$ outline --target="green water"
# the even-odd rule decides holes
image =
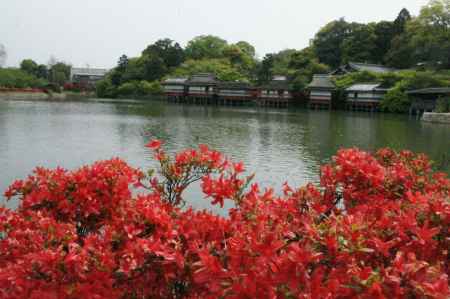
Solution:
[[[277,191],[285,181],[295,186],[318,180],[319,164],[329,161],[330,157],[341,147],[359,147],[370,151],[386,146],[426,153],[434,159],[441,161],[446,156],[450,159],[450,125],[425,124],[403,115],[297,110],[291,111],[248,108],[185,106],[152,101],[108,101],[92,100],[80,102],[56,102],[0,101],[0,189],[2,193],[13,180],[26,177],[35,166],[74,168],[101,159],[120,157],[136,167],[146,168],[155,166],[151,153],[143,146],[153,137],[164,140],[169,151],[173,152],[201,143],[205,143],[235,159],[244,161],[248,171],[257,173],[256,180],[264,186],[273,186]],[[209,208],[207,202],[200,196],[198,187],[193,187],[187,193],[189,203],[198,208]],[[12,207],[17,203],[11,202],[6,205]],[[443,170],[450,172],[448,164]]]

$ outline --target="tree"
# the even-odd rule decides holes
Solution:
[[[161,79],[165,75],[167,74],[167,68],[165,63],[163,59],[155,53],[148,53],[150,54],[145,54],[138,58],[137,63],[138,67],[141,71],[142,76],[142,80],[152,81]]]
[[[193,40],[189,41],[185,51],[187,58],[194,59],[217,58],[223,58],[223,51],[227,45],[227,41],[215,36],[211,35],[202,35],[194,38]]]
[[[49,78],[50,82],[56,84],[60,86],[64,86],[64,83],[68,82],[70,78],[71,67],[72,66],[68,64],[63,62],[54,62],[56,63],[51,62],[53,63],[49,71]]]
[[[128,66],[129,61],[127,56],[124,53],[119,59],[116,69],[120,71],[124,72]]]
[[[376,35],[374,29],[374,25],[372,24],[365,25],[365,24],[352,23],[348,25],[348,32],[345,38],[341,43],[342,61],[345,62],[353,61],[362,62],[375,63],[374,54],[376,51]]]
[[[294,90],[299,91],[303,91],[311,81],[314,74],[325,74],[330,71],[326,65],[319,63],[314,51],[310,46],[300,51],[297,51],[290,56],[289,69],[290,79],[291,79]]]
[[[175,70],[172,74],[176,76],[182,76],[186,77],[192,75],[200,73],[211,73],[216,75],[220,81],[249,81],[248,75],[244,73],[229,61],[229,59],[221,58],[223,59],[208,59],[194,60],[190,59],[188,60]]]
[[[266,54],[258,68],[257,74],[258,80],[260,84],[266,83],[270,81],[274,75],[272,70],[275,62],[275,58],[274,54]]]
[[[255,57],[256,53],[255,47],[253,46],[249,43],[245,41],[240,41],[235,44],[238,47],[248,55],[253,58]]]
[[[411,47],[415,49],[414,55],[416,62],[424,62],[436,67],[450,68],[450,0],[432,0],[427,6],[423,7],[418,18],[409,24],[407,29],[411,35]]]
[[[412,18],[410,12],[405,8],[403,8],[395,20],[393,24],[393,31],[394,35],[398,35],[403,33],[405,30],[407,24]]]
[[[338,67],[342,62],[342,45],[344,41],[350,32],[351,28],[350,24],[346,22],[343,18],[329,23],[318,32],[315,37],[313,41],[313,46],[316,54],[320,62],[328,65],[332,67]]]
[[[395,36],[391,42],[391,48],[385,56],[384,60],[388,66],[401,69],[405,69],[410,67],[414,65],[414,61],[413,56],[414,50],[410,44],[411,38],[410,34],[406,32],[400,35]]]
[[[244,50],[240,47],[236,45],[229,45],[224,48],[223,53],[224,57],[228,59],[231,63],[233,65],[238,69],[239,69],[241,73],[245,74],[249,77],[252,77],[254,70],[256,66],[256,60],[251,56]]]
[[[43,64],[39,64],[36,70],[36,75],[38,78],[47,79],[48,79],[49,75],[49,71],[47,66]]]
[[[2,44],[0,44],[0,68],[4,66],[6,61],[7,56],[7,52],[5,46]]]
[[[25,59],[21,62],[20,67],[20,69],[29,74],[33,75],[37,75],[38,68],[38,64],[34,61],[31,59]]]
[[[163,60],[166,67],[169,68],[177,67],[184,61],[185,57],[184,51],[180,45],[176,42],[170,39],[166,38],[167,39],[161,39],[157,41],[153,44],[147,47],[142,53],[142,55],[154,55],[158,56]]]
[[[374,44],[373,57],[373,61],[380,64],[384,64],[386,55],[389,51],[391,47],[392,41],[395,35],[394,30],[394,23],[387,21],[382,21],[374,24],[374,31],[375,37]]]

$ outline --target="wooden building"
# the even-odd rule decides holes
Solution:
[[[258,104],[264,107],[271,107],[284,108],[289,106],[293,99],[292,89],[286,77],[284,76],[275,76],[271,82],[266,85],[259,88]]]
[[[421,113],[434,111],[436,109],[436,105],[439,98],[450,97],[450,87],[446,87],[442,88],[430,88],[415,90],[408,91],[407,93],[411,100],[410,114],[416,114],[420,115]]]
[[[219,82],[214,74],[206,73],[201,73],[203,74],[198,74],[191,76],[189,80],[188,79],[186,83],[187,89],[187,101],[193,103],[204,104],[208,104],[212,103],[216,96],[217,90],[217,86]]]
[[[346,89],[346,105],[347,109],[354,110],[370,111],[374,111],[378,109],[380,102],[387,92],[387,89],[380,87],[380,84],[375,84],[372,83],[368,84],[357,84],[353,85]]]
[[[366,71],[376,73],[387,73],[396,71],[395,69],[391,68],[381,65],[374,64],[360,63],[354,62],[350,62],[341,66],[337,69],[329,74],[332,75],[337,75],[337,76],[355,72],[361,72]]]
[[[257,89],[253,88],[249,83],[243,82],[222,82],[217,85],[217,98],[218,104],[225,105],[247,105],[253,102],[258,96]]]
[[[81,68],[71,67],[70,75],[70,79],[71,83],[76,84],[83,86],[91,86],[95,85],[96,82],[103,79],[109,71],[108,69],[96,68]]]
[[[187,87],[186,83],[188,79],[186,78],[168,78],[162,82],[163,88],[164,88],[164,92],[167,97],[169,101],[181,102],[184,101],[185,97],[187,94]]]
[[[314,75],[312,82],[308,86],[307,88],[309,92],[309,102],[308,104],[310,108],[318,109],[323,108],[327,109],[331,109],[332,103],[332,97],[335,90],[335,86],[331,79],[331,75],[316,74],[318,75]]]

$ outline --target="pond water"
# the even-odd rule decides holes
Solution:
[[[186,106],[155,101],[106,101],[94,99],[88,101],[64,102],[0,101],[0,190],[1,194],[15,179],[26,177],[36,166],[74,168],[99,160],[119,157],[136,167],[147,168],[156,166],[151,153],[143,146],[152,138],[164,139],[166,149],[172,153],[204,142],[235,160],[244,161],[248,172],[256,173],[256,181],[267,187],[271,186],[279,191],[284,181],[296,186],[312,181],[317,181],[320,164],[327,162],[338,149],[344,147],[358,147],[368,150],[375,150],[381,147],[390,147],[426,153],[438,162],[450,158],[450,126],[424,123],[404,115],[376,114],[337,111],[273,110],[253,108]],[[197,208],[211,208],[199,193],[198,187],[192,187],[186,195],[190,204]],[[14,207],[16,202],[8,202],[7,206]],[[448,163],[443,169],[450,173]],[[0,204],[5,202],[2,194]]]

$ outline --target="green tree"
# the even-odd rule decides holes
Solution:
[[[342,45],[344,41],[350,32],[351,28],[350,24],[346,22],[342,17],[341,19],[333,21],[329,23],[320,30],[316,35],[313,41],[313,46],[316,54],[320,62],[328,65],[332,67],[337,67],[341,64],[342,60]]]
[[[289,64],[289,69],[288,73],[292,82],[293,88],[298,91],[303,91],[306,87],[311,81],[314,74],[324,74],[329,72],[329,68],[325,65],[318,62],[318,60],[315,56],[312,48],[308,47],[300,51],[297,51],[291,55],[291,58]]]
[[[166,38],[167,39],[161,39],[157,41],[153,44],[148,46],[142,53],[143,56],[148,55],[154,55],[159,56],[163,60],[166,67],[169,68],[177,67],[184,61],[185,57],[184,51],[180,45],[176,42],[170,39]]]
[[[406,32],[402,34],[394,37],[391,42],[391,47],[385,56],[384,61],[388,66],[401,69],[405,69],[410,67],[414,65],[413,55],[414,51],[413,47],[412,47],[410,42],[411,38],[409,33]]]
[[[273,77],[273,73],[272,69],[273,69],[275,63],[275,59],[274,54],[266,54],[262,61],[258,67],[257,76],[258,82],[261,84],[269,82],[272,78]]]
[[[227,41],[215,36],[211,35],[203,35],[194,38],[193,40],[189,41],[185,51],[187,58],[194,59],[223,58],[223,51],[227,45]]]
[[[249,77],[252,77],[256,64],[256,62],[252,56],[251,56],[245,51],[240,47],[236,45],[229,45],[224,48],[223,53],[224,57],[230,60],[231,64],[233,64],[241,73],[245,74]]]
[[[23,59],[20,65],[20,69],[27,73],[32,75],[36,75],[37,73],[38,68],[38,64],[34,61],[31,59]]]
[[[47,79],[48,79],[49,73],[48,67],[46,65],[42,64],[39,64],[36,71],[36,75],[38,78]]]
[[[102,80],[101,80],[96,83],[96,93],[99,98],[115,98],[117,95],[117,90],[115,86],[111,82],[110,78],[106,78]]]
[[[363,62],[370,62],[375,63],[374,54],[376,51],[376,36],[374,28],[374,24],[367,24],[369,25],[355,23],[351,23],[349,26],[349,31],[346,36],[341,45],[342,58],[340,59],[344,62],[354,61]]]
[[[248,55],[253,58],[256,56],[256,51],[254,46],[253,46],[249,43],[245,41],[240,41],[235,44],[238,47]]]
[[[68,64],[63,62],[56,62],[55,64],[51,65],[51,67],[49,71],[49,78],[50,82],[56,84],[60,86],[64,85],[64,83],[68,82],[70,78],[71,67],[72,66]]]
[[[405,8],[403,8],[395,20],[393,24],[393,31],[394,35],[398,35],[403,33],[405,30],[407,24],[412,18],[410,12]]]
[[[374,31],[375,37],[374,44],[374,48],[372,60],[377,63],[382,64],[385,62],[385,57],[389,51],[391,47],[392,41],[395,35],[394,30],[394,23],[387,21],[382,21],[374,24]]]
[[[212,73],[216,75],[220,81],[249,81],[249,78],[244,74],[235,66],[227,59],[223,58],[221,59],[210,59],[192,60],[188,60],[175,70],[171,75],[178,76],[188,76],[200,73]]]
[[[162,77],[166,75],[168,70],[165,63],[163,59],[155,53],[150,53],[142,56],[138,58],[137,62],[137,66],[140,71],[142,80],[152,81],[161,79]]]
[[[17,88],[42,88],[46,86],[48,82],[42,79],[40,79],[33,75],[23,71],[23,70],[15,68],[0,68],[0,87]]]
[[[128,57],[124,54],[119,58],[117,65],[110,73],[110,79],[111,83],[115,86],[119,86],[122,82],[123,77],[129,65],[129,61]]]
[[[450,0],[432,0],[427,6],[423,7],[418,18],[409,24],[408,29],[412,33],[411,46],[415,49],[414,57],[417,62],[425,62],[437,67],[450,68]]]

